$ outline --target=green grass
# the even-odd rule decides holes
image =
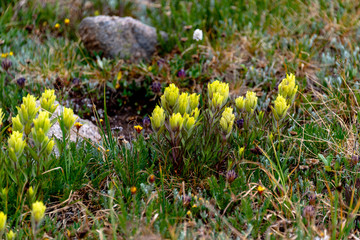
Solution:
[[[328,236],[332,239],[345,239],[359,235],[359,152],[358,133],[360,108],[359,73],[359,4],[354,1],[291,1],[287,0],[215,1],[206,0],[170,1],[160,0],[148,5],[146,10],[132,1],[117,2],[101,0],[92,1],[92,5],[72,5],[66,1],[42,3],[32,0],[21,6],[22,1],[0,1],[0,53],[14,53],[7,57],[13,64],[8,71],[0,69],[0,107],[5,113],[0,133],[0,210],[7,214],[6,227],[0,237],[4,238],[10,229],[16,232],[16,239],[54,238],[129,239],[165,238],[170,239],[258,239],[311,239]],[[56,141],[61,155],[44,156],[30,149],[34,144],[31,133],[26,139],[28,145],[16,166],[11,158],[8,142],[12,120],[18,113],[23,97],[30,93],[39,99],[45,88],[55,89],[57,98],[62,104],[73,101],[77,104],[76,111],[81,116],[98,121],[102,109],[104,122],[101,131],[102,139],[101,143]],[[136,17],[169,35],[169,40],[162,43],[159,51],[150,62],[134,64],[118,59],[106,59],[89,55],[76,32],[82,18],[96,15],[96,10],[101,14]],[[201,94],[199,108],[201,113],[192,131],[182,131],[174,135],[170,125],[158,132],[142,123],[143,117],[151,115],[155,105],[161,104],[160,97],[171,82],[184,92]],[[278,85],[287,73],[294,73],[299,90],[283,121],[277,122],[271,110],[278,93]],[[226,82],[230,87],[230,98],[223,107],[211,111],[207,84],[215,80]],[[257,92],[258,103],[253,115],[236,110],[234,98],[245,95],[248,90]],[[233,107],[236,114],[231,134],[226,137],[220,124],[224,107]],[[44,219],[35,229],[31,214],[31,206],[34,201],[43,201],[47,208]],[[116,116],[122,116],[126,140],[119,139],[113,128],[120,125],[112,119]],[[204,32],[204,40],[197,42],[192,39],[192,34],[197,27]],[[159,82],[163,88],[161,93],[154,93],[151,88],[152,82]],[[165,107],[167,125],[171,114],[179,109]],[[226,176],[233,169],[238,177],[232,182]],[[15,83],[20,77],[27,79],[24,88]],[[132,127],[139,124],[145,128],[139,135]],[[99,114],[85,104],[86,100],[95,104]],[[185,70],[185,78],[177,75],[181,69]],[[74,84],[74,78],[80,78],[80,84]],[[33,196],[29,192],[30,186],[35,190]],[[63,23],[66,18],[70,19],[70,25]],[[240,119],[244,120],[243,126],[238,125]],[[62,26],[55,30],[56,22]],[[262,193],[259,186],[266,187]]]

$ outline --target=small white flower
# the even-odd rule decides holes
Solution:
[[[202,30],[198,29],[197,28],[194,32],[193,37],[193,39],[197,41],[201,41],[203,38],[203,34]]]

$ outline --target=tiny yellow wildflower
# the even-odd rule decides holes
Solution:
[[[187,211],[187,215],[190,216],[191,215],[191,211],[189,211],[191,210]]]
[[[13,52],[11,50],[9,53],[9,56],[13,56]]]
[[[133,185],[130,189],[131,194],[134,194],[132,195],[136,194],[137,188],[134,186]]]
[[[70,21],[70,19],[66,18],[64,21],[65,24],[68,25],[69,25]]]
[[[193,208],[197,208],[197,205],[195,204],[191,207]]]
[[[141,132],[143,128],[143,127],[139,125],[135,125],[137,126],[134,126],[134,129],[138,132],[136,133],[141,133]]]
[[[7,215],[2,212],[0,212],[0,232],[4,230],[6,226],[7,216]]]
[[[265,188],[266,187],[261,186],[260,184],[257,189],[257,190],[260,195],[264,192]]]
[[[74,125],[76,127],[77,131],[81,130],[79,129],[84,125],[79,122],[76,122]]]
[[[54,29],[59,29],[60,28],[60,24],[58,23],[56,23],[54,27],[56,28]]]

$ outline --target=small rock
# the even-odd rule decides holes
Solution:
[[[88,139],[92,141],[92,142],[99,143],[101,139],[101,135],[100,134],[97,126],[90,121],[89,120],[81,119],[78,115],[74,114],[77,118],[76,122],[79,122],[84,125],[79,129],[79,138],[80,140],[84,139]],[[62,133],[60,125],[57,121],[56,121],[50,129],[48,135],[49,138],[54,137],[58,139],[62,139]],[[51,118],[51,120],[58,117],[61,113],[62,106],[56,100],[55,105],[59,105],[56,109]],[[76,142],[77,134],[77,130],[74,126],[70,133],[70,140],[74,142],[75,140]],[[37,106],[40,106],[40,102],[38,100],[37,102]]]
[[[86,48],[91,52],[102,52],[105,57],[113,58],[118,56],[123,59],[129,59],[134,62],[141,60],[149,60],[155,51],[158,44],[156,29],[130,17],[123,18],[114,16],[102,16],[91,17],[87,17],[80,22],[79,29],[79,33]],[[162,38],[167,39],[167,33],[161,32]]]

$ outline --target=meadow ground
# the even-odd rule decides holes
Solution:
[[[29,0],[25,1],[0,0],[0,121],[0,239],[274,239],[359,239],[359,221],[360,195],[358,130],[360,117],[359,67],[360,63],[360,2],[348,0],[258,0],[238,1],[232,0],[76,1]],[[150,62],[131,63],[126,60],[105,58],[91,55],[82,44],[77,29],[83,17],[99,15],[133,16],[167,33],[169,37],[160,47]],[[102,142],[69,141],[69,132],[74,123],[72,110],[82,118],[88,119],[99,126]],[[57,121],[60,125],[64,140],[46,138],[47,129]],[[48,120],[54,109],[54,96],[66,108],[56,120]],[[203,37],[199,42],[192,39],[195,29],[202,29]],[[32,103],[40,98],[41,110]],[[120,125],[123,129],[120,133],[114,130]],[[58,148],[58,155],[51,151]]]

